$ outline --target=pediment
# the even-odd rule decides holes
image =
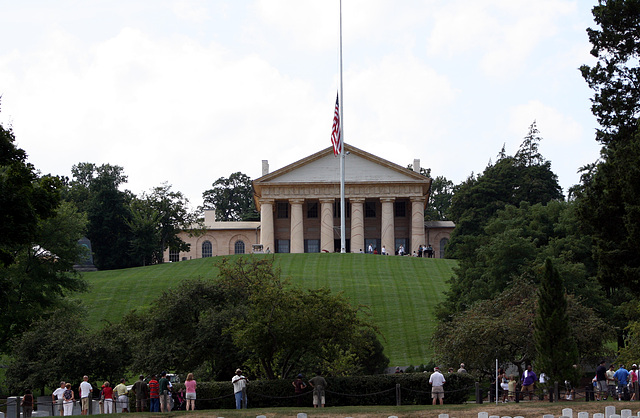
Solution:
[[[345,183],[430,183],[429,179],[408,169],[373,155],[349,145],[345,145],[345,151],[349,153],[345,157]],[[333,155],[332,146],[321,151],[259,178],[254,181],[254,185],[309,183],[322,184],[340,182],[340,158]]]

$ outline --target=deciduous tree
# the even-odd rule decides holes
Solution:
[[[232,173],[228,178],[221,177],[212,184],[213,188],[208,190],[203,193],[203,209],[216,209],[216,221],[256,221],[260,219],[259,214],[256,209],[253,197],[253,188],[251,180],[248,176],[240,172]]]

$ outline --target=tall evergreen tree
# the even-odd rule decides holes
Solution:
[[[571,332],[569,317],[567,311],[567,300],[563,281],[551,262],[548,258],[545,263],[544,272],[538,290],[538,303],[536,315],[534,322],[534,331],[533,335],[536,351],[536,369],[547,374],[550,379],[561,382],[565,380],[576,382],[578,375],[577,369],[573,367],[579,362],[579,356],[577,346]]]

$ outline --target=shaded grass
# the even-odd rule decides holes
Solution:
[[[277,266],[281,269],[283,277],[290,277],[292,283],[306,288],[329,288],[335,292],[342,292],[355,304],[368,306],[374,322],[379,328],[384,338],[383,345],[392,365],[419,365],[428,361],[432,354],[429,341],[435,327],[434,308],[443,301],[448,280],[456,263],[452,260],[353,254],[277,254],[254,257],[273,257]],[[89,308],[89,323],[98,328],[109,322],[119,322],[130,309],[146,309],[164,291],[187,278],[214,278],[217,274],[217,257],[140,268],[84,273],[90,285],[90,291],[77,297]]]

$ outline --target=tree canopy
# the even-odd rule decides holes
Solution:
[[[260,219],[259,214],[256,209],[253,197],[253,188],[251,180],[248,176],[240,172],[232,173],[228,178],[221,177],[212,184],[212,189],[206,190],[203,194],[203,209],[216,209],[216,221],[256,221]]]

